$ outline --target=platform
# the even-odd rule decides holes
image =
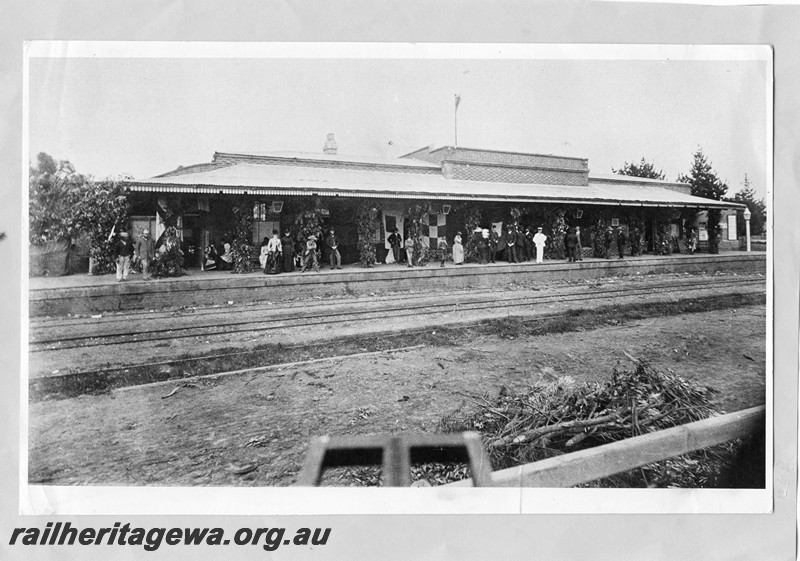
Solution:
[[[628,257],[624,259],[601,259],[589,258],[577,263],[549,260],[541,264],[535,262],[455,265],[448,263],[442,269],[436,261],[424,267],[409,268],[405,265],[381,264],[369,269],[351,264],[340,270],[321,269],[318,273],[312,271],[266,275],[259,271],[246,274],[235,274],[225,271],[203,272],[191,269],[184,277],[143,281],[140,275],[131,275],[125,283],[118,283],[113,275],[74,275],[62,277],[39,277],[29,279],[29,313],[30,317],[94,313],[106,311],[162,309],[172,307],[203,306],[264,301],[277,302],[291,300],[395,292],[435,292],[442,289],[451,290],[488,287],[499,284],[516,283],[530,285],[538,282],[666,273],[760,272],[766,274],[767,252],[731,252],[715,255],[708,254]]]

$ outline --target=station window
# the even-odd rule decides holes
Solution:
[[[130,218],[131,234],[134,240],[139,239],[143,230],[147,229],[155,239],[157,232],[157,218],[155,215],[147,216],[137,215],[139,216],[131,216]]]
[[[276,219],[280,216],[271,212],[271,203],[260,201],[253,204],[253,237],[252,242],[259,246],[264,237],[271,237],[273,229],[280,231],[280,222]]]

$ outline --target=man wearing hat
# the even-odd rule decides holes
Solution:
[[[565,246],[567,251],[568,261],[573,262],[577,261],[577,248],[579,243],[578,236],[576,229],[570,229],[565,237]]]
[[[341,256],[338,247],[338,239],[335,235],[334,229],[330,229],[328,238],[326,239],[326,243],[329,249],[329,257],[331,269],[341,269]]]
[[[508,225],[505,239],[507,247],[507,261],[510,263],[519,263],[517,248],[518,237],[516,228],[513,224]]]
[[[315,272],[319,272],[319,266],[316,254],[317,246],[316,242],[317,238],[315,235],[308,236],[303,256],[303,262],[300,273],[302,273],[311,266]]]
[[[126,281],[130,272],[131,258],[134,251],[133,244],[130,239],[127,231],[121,231],[113,249],[113,253],[116,263],[116,278],[118,282]]]
[[[142,264],[143,280],[151,280],[150,270],[149,270],[151,261],[155,258],[155,246],[154,241],[151,237],[148,229],[144,229],[142,232],[142,236],[137,240],[134,251],[134,260],[138,258]]]
[[[543,227],[537,227],[537,233],[533,237],[533,242],[536,248],[536,263],[543,263],[543,255],[545,244],[547,240],[547,236],[543,232]]]

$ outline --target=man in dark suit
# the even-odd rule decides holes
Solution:
[[[578,237],[574,229],[570,229],[565,237],[565,246],[567,250],[568,260],[569,262],[573,262],[577,261],[577,249],[579,242]]]
[[[624,252],[627,239],[624,229],[620,227],[617,232],[617,243],[619,258],[622,259],[624,258]]]
[[[325,243],[329,249],[329,257],[331,269],[341,269],[341,256],[338,247],[339,243],[337,238],[333,229],[331,229]]]
[[[402,237],[399,232],[399,228],[395,228],[394,232],[388,236],[387,240],[389,243],[396,263],[401,263],[400,247],[402,244]]]
[[[613,240],[613,232],[611,227],[607,227],[606,231],[605,231],[603,240],[604,242],[604,258],[609,260],[610,256],[610,250]]]
[[[488,258],[490,263],[495,263],[496,254],[498,250],[498,246],[500,238],[499,234],[496,230],[492,229],[491,232],[488,244],[489,244],[489,251]]]
[[[510,263],[517,263],[519,262],[517,254],[517,246],[518,238],[516,229],[513,225],[509,225],[507,229],[506,237],[507,251],[507,261]]]

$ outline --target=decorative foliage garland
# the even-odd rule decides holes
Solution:
[[[321,262],[322,229],[322,214],[318,208],[313,208],[300,212],[295,219],[296,241],[300,243],[304,249],[309,236],[313,235],[317,237],[317,261]]]
[[[380,205],[373,201],[367,200],[360,204],[357,211],[357,224],[359,261],[361,266],[367,268],[373,267],[377,261],[375,242],[375,233],[380,225]]]
[[[180,247],[180,240],[176,226],[169,226],[164,232],[161,238],[163,243],[159,248],[154,265],[153,272],[154,276],[159,277],[176,277],[186,275],[183,266],[184,260],[183,253]]]
[[[233,273],[249,273],[252,269],[252,265],[253,249],[251,245],[253,220],[252,201],[246,198],[241,198],[233,209],[234,216],[236,222],[234,239],[231,244],[231,252],[234,264]]]
[[[550,259],[565,259],[565,245],[564,241],[567,230],[567,225],[565,219],[565,209],[558,207],[554,209],[546,211],[546,222],[549,232],[545,232],[549,237],[548,243],[545,249],[545,256]]]
[[[413,265],[418,266],[425,266],[430,258],[428,247],[423,243],[423,238],[427,233],[427,225],[424,221],[428,214],[429,203],[417,204],[412,206],[407,209],[405,215],[410,220],[410,234],[413,240]]]
[[[605,228],[606,230],[604,219],[600,218],[590,228],[593,252],[593,257],[598,258],[603,258],[605,255],[604,238]]]
[[[476,262],[478,251],[476,240],[473,233],[476,228],[480,226],[482,218],[481,213],[477,206],[470,205],[464,208],[465,218],[465,227],[466,243],[464,247],[465,262]]]

